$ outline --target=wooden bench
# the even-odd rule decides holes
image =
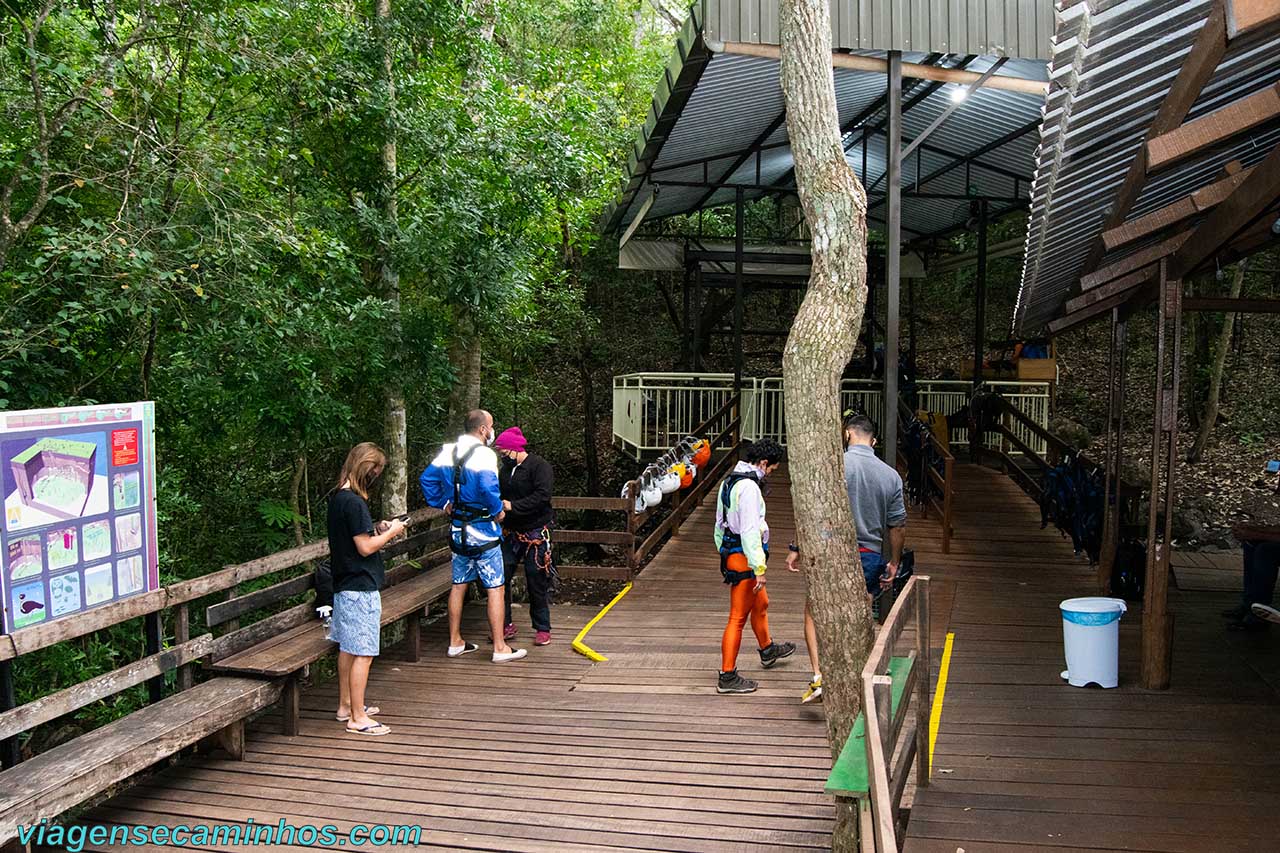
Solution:
[[[300,677],[304,668],[336,650],[336,643],[325,638],[323,624],[315,619],[269,638],[246,649],[214,661],[209,668],[217,673],[283,679],[283,730],[286,735],[297,735],[300,715]],[[447,565],[419,574],[383,590],[381,624],[385,626],[401,619],[407,619],[407,643],[410,661],[418,661],[420,653],[421,627],[418,617],[430,604],[448,594],[452,586],[452,577]]]
[[[866,740],[866,711],[860,713],[826,781],[825,789],[827,793],[855,800],[858,814],[860,849],[864,851],[875,851],[870,791],[870,776]],[[913,653],[907,656],[890,658],[888,674],[892,680],[891,703],[891,717],[897,725],[905,713],[916,672],[914,665],[915,657]],[[909,730],[914,740],[914,725]],[[904,782],[907,774],[902,772],[901,778]]]
[[[18,828],[51,819],[154,764],[210,736],[236,759],[243,758],[245,717],[276,702],[281,694],[281,682],[247,678],[221,677],[204,682],[36,756],[0,774],[0,846],[16,838]]]

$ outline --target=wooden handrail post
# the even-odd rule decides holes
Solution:
[[[636,530],[637,514],[635,510],[635,497],[640,484],[636,479],[628,482],[625,493],[630,505],[626,510],[626,531],[629,536],[628,544],[625,551],[627,565],[633,577],[636,571],[638,561],[637,557]]]
[[[877,675],[871,677],[871,683],[865,693],[870,700],[871,707],[864,711],[869,724],[874,715],[876,732],[868,730],[867,748],[870,753],[868,764],[869,776],[868,780],[873,812],[877,850],[888,851],[897,850],[895,823],[888,778],[889,764],[892,758],[892,681],[887,675]]]
[[[930,586],[928,576],[916,577],[916,618],[917,624],[916,647],[916,664],[921,674],[917,677],[916,718],[916,750],[917,788],[928,787],[930,778],[929,734],[931,710],[930,693],[931,661],[931,634],[929,604],[928,598]]]
[[[944,461],[944,487],[942,527],[942,549],[944,554],[949,554],[952,531],[952,503],[954,479],[954,458],[948,456]]]
[[[190,640],[189,607],[187,603],[181,603],[175,609],[175,646],[180,646]],[[190,664],[182,664],[177,671],[177,688],[179,692],[190,689],[194,684],[193,672]]]

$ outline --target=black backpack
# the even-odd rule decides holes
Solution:
[[[334,602],[334,588],[330,561],[327,557],[319,562],[314,573],[315,598],[313,604],[313,608],[332,607]]]

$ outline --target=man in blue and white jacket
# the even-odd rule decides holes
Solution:
[[[451,518],[452,586],[448,607],[450,643],[447,653],[449,657],[457,657],[479,649],[476,644],[464,642],[461,633],[461,614],[467,588],[474,580],[480,579],[488,594],[488,616],[494,644],[493,660],[496,664],[525,658],[526,650],[508,647],[503,636],[504,598],[504,572],[501,523],[504,514],[499,485],[497,456],[491,448],[496,434],[492,416],[488,411],[476,410],[467,415],[464,434],[454,443],[446,444],[420,477],[420,483],[427,505],[444,510]]]

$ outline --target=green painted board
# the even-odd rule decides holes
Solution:
[[[825,789],[827,793],[851,797],[867,796],[869,789],[869,779],[867,766],[865,740],[866,729],[865,714],[860,712],[850,736],[846,742],[826,782]],[[892,678],[891,699],[891,718],[896,717],[900,704],[904,697],[907,681],[915,656],[892,657],[887,673]]]
[[[88,460],[97,448],[95,443],[45,437],[11,460],[16,463],[24,464],[41,452],[48,451]]]

